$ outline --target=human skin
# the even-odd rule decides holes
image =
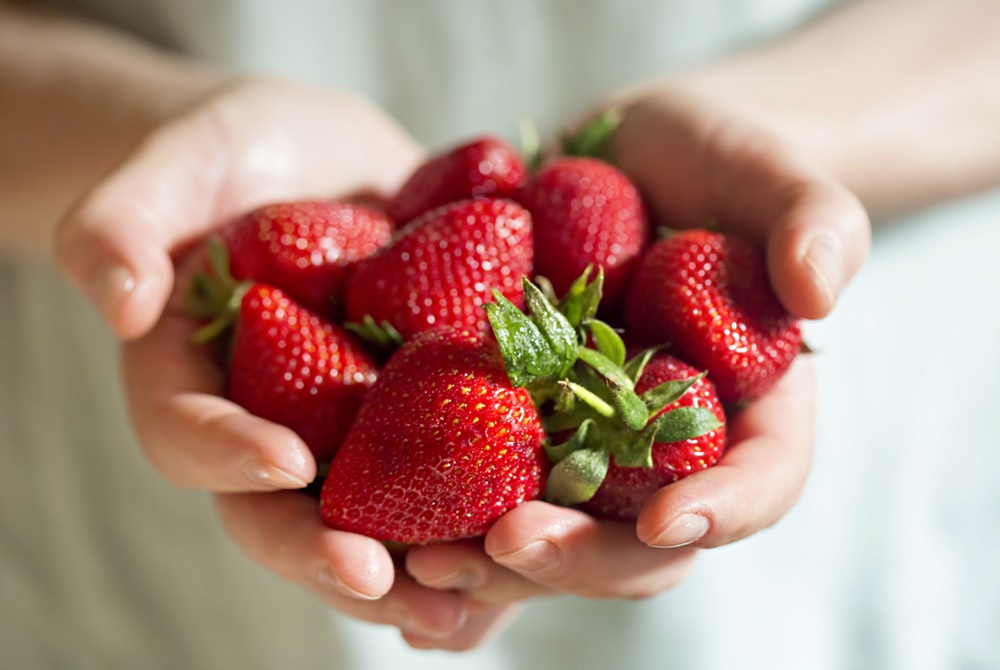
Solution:
[[[292,492],[262,497],[258,492],[297,487],[316,473],[309,451],[290,431],[251,416],[220,397],[220,373],[183,342],[192,325],[171,306],[177,261],[189,243],[234,216],[268,200],[342,195],[360,190],[388,195],[421,157],[420,147],[378,109],[353,95],[265,79],[238,80],[96,28],[0,7],[0,90],[5,91],[5,132],[0,133],[0,222],[0,249],[14,255],[42,255],[52,246],[58,262],[121,337],[130,413],[141,445],[151,462],[177,485],[215,490],[219,513],[232,539],[255,561],[310,590],[352,617],[398,626],[410,645],[458,650],[476,646],[498,632],[526,599],[555,591],[608,599],[646,597],[679,583],[699,549],[736,541],[774,523],[796,502],[811,463],[812,365],[803,355],[773,391],[730,419],[730,450],[718,466],[659,491],[633,526],[597,521],[579,512],[532,501],[506,515],[478,542],[414,549],[398,573],[381,543],[323,527],[310,500]],[[868,252],[868,211],[882,218],[1000,182],[1000,141],[993,122],[1000,112],[999,47],[988,28],[1000,24],[1000,6],[988,1],[870,0],[856,3],[779,42],[683,73],[635,85],[608,97],[625,112],[613,146],[617,162],[646,192],[657,217],[678,226],[697,225],[713,217],[766,243],[771,280],[787,308],[805,318],[824,318]]]

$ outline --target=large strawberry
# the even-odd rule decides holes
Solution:
[[[677,382],[676,392],[690,384],[677,398],[650,417],[650,425],[666,413],[682,408],[706,408],[718,419],[718,426],[698,436],[672,440],[667,436],[669,429],[657,435],[650,449],[651,467],[623,467],[612,457],[606,476],[594,496],[582,504],[582,508],[598,517],[620,520],[635,520],[648,499],[659,489],[684,477],[712,466],[722,457],[726,441],[725,415],[712,383],[695,369],[674,357],[659,353],[645,367],[635,386],[635,392],[640,395],[670,382]]]
[[[543,436],[539,415],[527,392],[510,384],[496,343],[476,333],[446,328],[422,332],[394,353],[366,398],[355,423],[332,464],[321,493],[321,516],[329,526],[399,543],[418,544],[483,535],[498,517],[519,503],[542,495],[548,462],[540,449]]]
[[[649,238],[646,212],[641,197],[632,182],[615,167],[594,157],[561,157],[552,160],[530,179],[519,198],[532,215],[536,248],[535,273],[548,279],[559,296],[565,293],[576,278],[589,266],[600,266],[604,272],[605,305],[613,304],[621,294]]]
[[[295,302],[281,290],[262,283],[236,282],[228,272],[226,251],[218,239],[209,244],[211,274],[196,275],[188,302],[189,309],[198,316],[214,318],[194,336],[197,344],[224,337],[227,376],[226,395],[251,413],[291,428],[302,438],[319,461],[329,460],[338,448],[360,406],[361,400],[377,377],[377,363],[352,334]]]
[[[372,254],[390,241],[394,228],[386,215],[373,209],[352,203],[339,201],[300,201],[273,204],[258,208],[236,221],[224,230],[234,276],[238,279],[259,281],[280,288],[299,303],[325,315],[336,316],[338,304],[342,299],[350,264]]]
[[[761,395],[784,373],[801,347],[800,322],[782,306],[769,283],[763,250],[745,238],[704,230],[689,230],[674,233],[657,243],[647,252],[630,285],[626,300],[627,336],[643,346],[670,342],[671,352],[707,372],[723,402],[745,401]]]
[[[522,303],[521,277],[531,272],[533,253],[532,228],[529,214],[515,202],[495,199],[475,199],[449,204],[428,212],[401,229],[393,243],[373,256],[358,263],[350,278],[346,295],[347,320],[360,324],[368,317],[380,324],[387,321],[405,340],[422,331],[442,326],[485,331],[487,324],[482,305],[490,299],[492,288],[516,303]]]
[[[431,157],[414,172],[390,201],[387,209],[393,220],[404,223],[436,207],[460,200],[483,197],[508,198],[515,194],[526,178],[526,168],[518,152],[507,142],[492,136],[484,136]]]

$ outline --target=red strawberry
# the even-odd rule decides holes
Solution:
[[[589,157],[563,157],[550,161],[526,185],[519,199],[532,215],[536,246],[535,273],[548,279],[559,296],[563,295],[579,275],[590,265],[603,267],[605,276],[604,291],[606,306],[614,303],[624,289],[627,281],[649,239],[648,225],[644,206],[636,188],[624,174],[606,162]]]
[[[784,373],[801,347],[800,323],[779,302],[769,283],[762,249],[745,239],[704,230],[691,230],[676,233],[654,245],[645,256],[631,283],[626,302],[627,334],[636,343],[647,345],[669,342],[673,353],[708,373],[723,402],[745,401],[761,395]]]
[[[234,277],[240,280],[254,280],[280,288],[302,305],[326,315],[334,315],[336,303],[342,300],[348,269],[351,263],[368,256],[390,241],[393,227],[387,216],[375,210],[348,202],[330,201],[304,201],[269,205],[255,210],[237,221],[225,231]]]
[[[388,212],[394,220],[404,223],[436,207],[461,200],[481,197],[512,198],[526,178],[526,169],[517,151],[507,143],[495,137],[485,136],[430,158],[411,175],[388,205]]]
[[[234,325],[227,388],[228,397],[255,415],[291,428],[304,440],[319,461],[329,460],[338,448],[351,424],[365,394],[375,381],[377,374],[376,363],[350,334],[294,302],[280,290],[263,284],[253,284],[242,297]]]
[[[712,383],[702,376],[679,398],[651,416],[650,423],[667,412],[678,408],[689,407],[708,408],[722,425],[697,437],[671,442],[652,442],[652,467],[621,467],[612,459],[603,483],[591,499],[582,504],[581,508],[598,517],[620,520],[635,520],[648,499],[659,489],[684,477],[714,465],[722,456],[726,440],[725,415]],[[646,366],[636,385],[635,392],[641,394],[666,382],[690,379],[700,375],[697,370],[671,356],[661,354],[653,358]]]
[[[412,544],[481,536],[499,516],[523,501],[537,498],[543,490],[547,464],[541,448],[543,433],[539,416],[526,390],[511,387],[496,343],[470,331],[439,329],[418,334],[392,356],[365,400],[353,426],[331,466],[321,494],[321,517],[329,526],[388,541]]]
[[[533,251],[530,215],[514,202],[492,199],[478,199],[449,204],[425,214],[403,228],[393,243],[357,265],[350,278],[346,294],[347,320],[361,324],[367,314],[378,323],[389,322],[405,340],[421,331],[443,326],[484,331],[488,324],[482,306],[490,297],[494,287],[515,303],[523,303],[521,277],[531,271]]]

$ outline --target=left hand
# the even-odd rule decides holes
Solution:
[[[718,465],[665,487],[650,499],[634,525],[597,520],[582,512],[535,501],[521,505],[498,520],[481,545],[459,544],[415,548],[408,553],[405,568],[419,585],[460,595],[468,608],[494,608],[558,591],[593,598],[643,598],[679,584],[693,563],[696,548],[716,547],[745,538],[777,522],[800,497],[812,461],[813,364],[810,354],[801,354],[775,388],[728,419],[728,450]],[[721,230],[752,236],[764,243],[771,281],[784,306],[801,318],[819,319],[831,312],[840,293],[866,257],[870,240],[869,218],[857,199],[843,186],[739,108],[693,85],[663,83],[631,91],[623,96],[624,117],[613,142],[615,161],[646,194],[656,221],[676,228],[695,227],[716,219]],[[406,635],[414,646],[465,647],[478,635],[459,628],[453,636],[435,639]]]

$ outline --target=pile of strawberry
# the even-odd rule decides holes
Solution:
[[[515,149],[497,138],[483,137],[429,159],[383,208],[342,201],[288,202],[263,207],[234,222],[209,244],[209,266],[192,284],[188,309],[207,322],[195,339],[216,344],[227,370],[227,395],[252,413],[295,429],[321,463],[320,515],[328,525],[390,542],[412,544],[481,536],[499,516],[524,501],[541,498],[610,519],[633,520],[653,491],[718,462],[726,445],[725,409],[759,397],[783,374],[800,348],[799,324],[778,302],[769,285],[760,248],[746,240],[706,230],[674,232],[657,239],[636,186],[613,166],[594,157],[562,155],[532,169]]]

